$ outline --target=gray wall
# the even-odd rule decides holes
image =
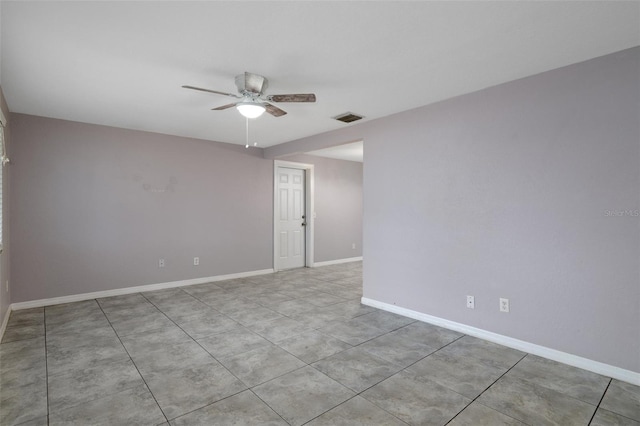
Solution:
[[[310,164],[314,164],[315,190],[315,209],[317,216],[314,221],[315,227],[314,239],[315,237],[314,252],[315,262],[321,262],[362,256],[362,181],[363,165],[359,162],[338,160],[309,155],[296,155],[279,158],[279,160],[291,161]],[[352,249],[352,243],[356,243],[356,249]]]
[[[13,176],[10,228],[15,240],[11,258],[12,303],[141,285],[221,275],[272,268],[273,161],[262,158],[262,150],[232,145],[12,113],[12,134],[11,169]],[[316,226],[315,262],[358,256],[362,254],[362,164],[300,155],[298,161],[315,163],[317,221]],[[158,258],[167,259],[165,268],[158,268]],[[194,256],[200,257],[200,266],[192,266]],[[9,298],[2,297],[2,303],[8,304]],[[356,250],[351,249],[352,242],[356,242]]]
[[[10,254],[11,250],[10,237],[10,228],[9,224],[10,218],[10,175],[11,167],[8,165],[3,168],[2,194],[4,194],[2,207],[3,221],[2,225],[3,229],[3,251],[0,255],[0,326],[4,318],[6,313],[11,302],[11,296],[10,291],[6,287],[6,283],[9,279],[10,275]],[[11,158],[11,137],[10,116],[8,106],[0,86],[0,106],[8,122],[4,132],[5,141],[5,145],[9,158]]]
[[[635,214],[640,208],[640,48],[634,48],[382,119],[267,149],[265,156],[283,155],[334,144],[339,140],[364,139],[366,148],[364,175],[364,296],[634,371],[640,373],[640,218]],[[498,297],[510,298],[511,314],[498,312]],[[476,310],[465,308],[465,295],[475,295]]]
[[[261,150],[232,145],[17,114],[12,114],[12,167],[13,178],[11,216],[13,241],[11,262],[12,284],[12,302],[17,302],[133,286],[272,268],[272,162],[262,158]],[[166,258],[166,268],[158,268],[158,258]],[[194,256],[200,256],[200,266],[193,266]]]

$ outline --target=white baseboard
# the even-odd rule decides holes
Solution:
[[[640,373],[624,369],[564,352],[531,343],[470,326],[408,309],[363,297],[361,303],[366,305],[452,330],[518,350],[576,367],[609,377],[640,386]]]
[[[15,303],[11,304],[10,309],[17,310],[54,305],[114,296],[165,289],[201,284],[225,280],[248,277],[273,273],[273,269],[260,270],[208,277],[146,285],[109,290],[58,297]]]
[[[10,305],[7,309],[7,310],[1,324],[0,329],[0,342],[1,342],[9,320],[10,315],[12,311],[12,306]]]
[[[317,267],[333,265],[354,262],[363,260],[362,256],[358,257],[356,257],[339,259],[327,261],[319,262],[314,262],[313,266],[311,267]]]

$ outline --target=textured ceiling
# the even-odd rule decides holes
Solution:
[[[250,140],[264,147],[347,126],[330,118],[348,110],[365,116],[363,122],[627,48],[640,45],[640,2],[416,2],[268,2],[112,1],[108,2],[1,1],[1,29],[0,82],[11,110],[15,112],[241,144],[245,143],[245,122],[236,110],[210,111],[214,107],[229,103],[227,97],[181,89],[184,83],[234,93],[234,76],[247,70],[270,78],[269,94],[314,92],[319,100],[314,104],[277,104],[289,114],[278,119],[267,115],[250,122]]]

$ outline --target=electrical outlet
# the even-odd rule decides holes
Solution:
[[[355,250],[356,248],[356,243],[352,243],[352,249]]]
[[[163,258],[159,259],[158,266],[161,268],[165,267],[165,259],[161,259]]]
[[[500,311],[503,312],[508,313],[510,312],[509,299],[505,298],[500,298]]]
[[[469,296],[468,294],[466,301],[466,307],[470,309],[474,309],[475,307],[475,303],[474,296]]]
[[[199,257],[194,257],[193,260],[193,264],[194,266],[198,266],[199,264]]]

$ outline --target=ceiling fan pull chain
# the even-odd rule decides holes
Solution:
[[[245,118],[246,124],[246,141],[245,148],[249,148],[249,119],[247,118]]]
[[[249,148],[249,118],[245,118],[246,122],[246,141],[245,148]],[[256,147],[257,147],[258,143],[254,141],[253,146]]]

